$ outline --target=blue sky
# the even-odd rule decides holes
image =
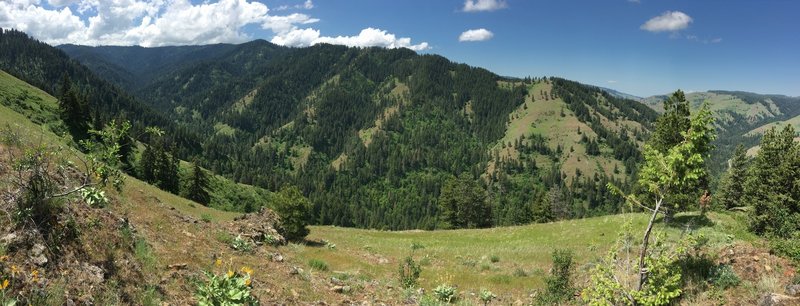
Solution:
[[[420,52],[441,54],[454,61],[482,67],[506,76],[558,76],[642,96],[667,93],[679,88],[688,91],[719,89],[800,96],[800,1],[786,0],[762,1],[726,0],[638,0],[533,1],[511,0],[414,0],[400,1],[358,0],[206,0],[4,0],[0,4],[0,27],[15,27],[52,44],[73,43],[96,45],[138,45],[153,46],[245,41],[258,38],[290,46],[305,46],[321,42],[361,46],[410,47]]]

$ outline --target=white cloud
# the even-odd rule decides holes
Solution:
[[[320,31],[311,28],[303,29],[297,29],[281,34],[276,35],[271,41],[275,44],[294,47],[304,47],[314,45],[320,43],[325,43],[343,45],[354,47],[368,47],[375,46],[389,48],[407,48],[418,51],[428,49],[429,45],[426,41],[415,45],[411,43],[411,38],[397,38],[397,36],[386,31],[369,27],[362,30],[358,35],[352,36],[341,36],[333,37],[321,36]]]
[[[314,8],[315,7],[312,1],[313,0],[306,0],[303,4],[299,4],[291,6],[289,5],[282,5],[274,9],[277,11],[281,11],[290,9],[294,8],[295,9],[302,9],[309,10]]]
[[[679,11],[668,11],[660,15],[649,20],[640,27],[640,29],[652,32],[660,32],[669,31],[673,32],[685,29],[693,20],[691,17],[684,13]]]
[[[463,8],[463,12],[469,12],[492,11],[502,9],[507,7],[507,3],[503,0],[465,0]]]
[[[494,35],[492,32],[483,28],[478,29],[474,29],[468,30],[460,34],[459,41],[463,42],[470,41],[485,41],[491,39]]]
[[[172,45],[189,45],[219,43],[238,43],[252,39],[244,29],[248,25],[258,25],[274,34],[273,42],[289,46],[307,46],[319,43],[328,43],[362,47],[377,46],[392,48],[405,47],[417,50],[428,49],[427,42],[413,45],[410,38],[399,38],[384,30],[366,28],[355,36],[323,37],[317,29],[299,27],[315,23],[320,20],[305,14],[296,13],[285,15],[270,14],[270,9],[264,4],[255,0],[209,0],[196,4],[186,0],[0,0],[0,27],[19,29],[38,39],[54,45],[69,43],[87,45],[141,45],[146,47]],[[311,9],[315,6],[311,0],[295,5],[299,9]],[[49,2],[50,8],[43,5],[44,1]]]
[[[721,38],[715,38],[711,40],[710,43],[720,43],[724,40]]]
[[[611,84],[615,84],[619,82],[616,80],[608,80],[607,83]]]

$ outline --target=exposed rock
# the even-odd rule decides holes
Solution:
[[[30,257],[30,262],[38,266],[43,266],[47,264],[49,262],[48,261],[47,257],[43,255],[38,255],[40,256],[34,256]]]
[[[292,267],[292,270],[290,272],[291,275],[296,275],[301,274],[303,273],[303,269],[298,267]]]
[[[774,293],[767,293],[759,300],[758,305],[761,306],[795,306],[800,305],[800,298],[792,297],[785,295]]]
[[[790,296],[796,297],[800,297],[800,284],[795,284],[797,285],[788,285],[786,288],[786,294]]]
[[[21,236],[20,238],[18,234],[12,232],[0,238],[0,243],[1,243],[7,247],[11,247],[21,242],[22,241]]]
[[[274,262],[283,262],[284,260],[283,256],[281,254],[277,253],[273,253],[271,256],[271,260]]]
[[[39,243],[35,243],[37,244],[34,244],[30,251],[30,259],[32,263],[38,266],[42,266],[47,265],[48,261],[47,257],[43,254],[46,248],[45,246]]]
[[[330,278],[331,284],[339,286],[343,286],[345,284],[342,281],[335,277],[332,277]]]
[[[280,226],[280,217],[270,209],[262,208],[259,212],[241,215],[233,220],[227,227],[230,233],[235,236],[249,237],[256,245],[262,245],[266,244],[273,245],[281,245],[286,244],[286,240],[277,230]]]
[[[188,265],[185,263],[180,263],[178,264],[172,264],[168,265],[168,267],[169,269],[180,270],[186,269]]]
[[[338,293],[349,293],[351,289],[351,287],[349,286],[335,286],[331,288],[331,291]]]
[[[87,280],[92,283],[99,284],[103,283],[105,279],[104,276],[105,274],[102,268],[92,265],[83,263],[83,267],[82,267],[87,276]]]

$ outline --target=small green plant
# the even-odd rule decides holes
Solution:
[[[400,264],[398,272],[399,278],[400,283],[403,288],[411,288],[417,286],[417,281],[421,272],[421,267],[415,262],[411,256],[409,256],[404,259],[404,261]]]
[[[211,215],[206,213],[202,214],[201,215],[201,220],[206,223],[210,223],[213,219]]]
[[[336,244],[328,241],[325,241],[325,247],[330,250],[335,250],[336,248]]]
[[[491,270],[492,266],[490,264],[486,263],[482,263],[480,266],[480,270],[483,271],[487,271]]]
[[[80,194],[84,201],[92,207],[97,208],[101,208],[107,206],[109,202],[108,198],[105,195],[105,191],[92,187],[87,187],[81,190],[80,189]]]
[[[521,267],[517,267],[513,273],[513,276],[518,277],[527,277],[528,275],[527,271]]]
[[[259,301],[251,294],[251,290],[252,270],[244,266],[239,272],[234,272],[230,270],[223,274],[216,274],[211,272],[205,271],[206,281],[197,283],[197,288],[195,296],[199,306],[205,306],[228,305],[258,305]]]
[[[425,246],[421,244],[416,242],[412,242],[410,248],[411,246],[411,250],[414,251],[425,248]]]
[[[715,268],[712,272],[711,279],[714,286],[723,290],[729,288],[738,286],[742,281],[732,268],[728,265],[720,265]]]
[[[266,244],[275,246],[276,245],[278,244],[278,240],[275,236],[268,234],[264,234],[263,238],[263,242]]]
[[[479,296],[480,300],[484,303],[484,306],[490,304],[492,300],[493,300],[498,297],[493,293],[487,289],[482,289]]]
[[[249,252],[253,250],[253,246],[250,242],[245,239],[240,235],[236,236],[231,243],[231,247],[235,250],[243,252]]]
[[[571,273],[573,262],[573,253],[569,250],[556,249],[552,254],[553,266],[551,270],[551,275],[545,279],[546,285],[546,297],[550,299],[550,302],[556,302],[568,299],[572,296]]]
[[[449,303],[454,302],[456,299],[457,291],[455,287],[451,285],[447,284],[441,284],[435,288],[433,292],[436,297],[440,302]]]
[[[329,266],[326,262],[319,259],[310,259],[308,263],[309,267],[312,269],[320,271],[327,271],[329,270]]]
[[[490,257],[490,261],[493,263],[498,263],[500,261],[500,257],[496,255],[491,255]]]
[[[229,233],[225,231],[218,231],[215,236],[216,240],[224,244],[232,244],[234,237]]]

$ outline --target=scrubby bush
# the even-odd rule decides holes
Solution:
[[[732,268],[728,265],[720,265],[715,268],[712,272],[711,279],[712,283],[717,287],[724,290],[725,289],[738,286],[742,281]]]
[[[420,275],[421,271],[421,267],[415,262],[411,256],[409,256],[404,259],[404,261],[400,264],[398,272],[399,278],[400,283],[403,288],[411,288],[417,286],[417,281]]]
[[[245,239],[240,235],[236,236],[231,243],[231,247],[235,250],[243,252],[248,252],[252,251],[253,247],[252,243]]]
[[[488,305],[489,303],[497,297],[496,295],[487,289],[482,289],[479,296],[480,300],[484,303],[484,306]]]
[[[299,189],[294,186],[289,187],[284,187],[277,195],[274,207],[275,212],[281,217],[281,225],[279,229],[280,233],[288,240],[303,240],[309,233],[307,226],[311,219],[312,204],[307,198],[303,196]]]
[[[568,250],[556,249],[552,254],[552,258],[553,264],[550,275],[545,279],[546,285],[546,297],[551,302],[563,301],[570,298],[572,295],[571,275],[573,263],[573,253]]]

